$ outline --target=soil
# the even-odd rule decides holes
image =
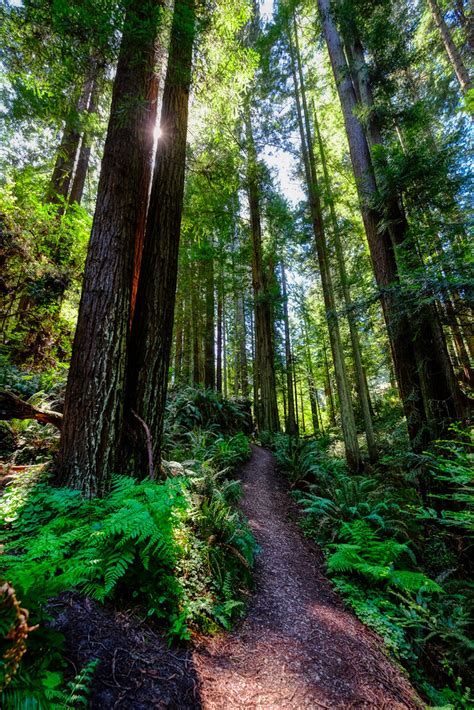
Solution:
[[[252,459],[241,472],[244,495],[242,505],[260,547],[256,568],[256,589],[250,601],[246,616],[232,631],[216,637],[195,639],[191,648],[170,649],[162,638],[132,614],[100,607],[89,600],[70,595],[57,602],[60,606],[54,625],[66,634],[68,659],[79,668],[92,657],[102,659],[94,677],[91,701],[93,709],[145,710],[151,708],[226,710],[249,708],[269,710],[310,708],[396,710],[422,708],[422,704],[402,671],[383,653],[381,640],[347,610],[325,576],[323,560],[320,551],[303,537],[295,522],[295,509],[270,453],[254,445]]]

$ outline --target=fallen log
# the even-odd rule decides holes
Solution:
[[[33,419],[43,424],[51,424],[61,430],[62,422],[62,414],[58,412],[38,408],[21,399],[11,392],[5,391],[0,391],[0,420],[25,419]]]

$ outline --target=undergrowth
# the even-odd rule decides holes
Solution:
[[[322,546],[326,556],[327,570],[334,584],[360,619],[382,636],[388,652],[407,668],[414,682],[433,705],[448,708],[472,708],[474,701],[472,686],[474,587],[472,583],[472,552],[474,524],[473,440],[468,432],[456,429],[453,440],[439,442],[423,456],[407,458],[402,452],[393,451],[376,466],[368,467],[362,476],[350,474],[342,461],[328,454],[329,440],[323,437],[302,441],[280,434],[271,438],[278,464],[287,477],[303,513],[301,524],[305,532]]]
[[[229,628],[242,613],[246,594],[252,582],[252,570],[255,542],[236,505],[241,495],[240,485],[231,475],[232,470],[251,456],[249,444],[244,434],[226,435],[173,423],[177,441],[167,440],[166,458],[174,460],[166,466],[170,475],[163,481],[140,481],[121,475],[115,475],[111,492],[103,499],[84,500],[78,491],[51,487],[45,467],[32,467],[9,483],[0,504],[5,551],[2,557],[2,574],[13,586],[22,607],[28,609],[30,626],[39,625],[28,636],[18,672],[2,680],[5,687],[2,707],[21,708],[77,707],[86,696],[87,681],[94,669],[88,665],[70,685],[65,684],[61,637],[49,625],[48,601],[64,592],[75,591],[101,602],[109,601],[127,608],[131,606],[162,628],[171,640],[187,639],[195,629],[211,634],[222,627]]]

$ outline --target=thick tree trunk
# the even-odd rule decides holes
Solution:
[[[456,46],[452,38],[451,33],[446,23],[442,12],[438,4],[435,0],[427,0],[433,19],[440,33],[445,50],[463,92],[466,93],[472,86],[468,71],[465,66],[459,51]]]
[[[399,314],[395,300],[395,292],[399,286],[399,282],[394,250],[384,215],[372,206],[372,201],[377,192],[374,172],[368,145],[362,126],[356,116],[357,104],[354,88],[352,84],[339,35],[330,8],[330,0],[318,0],[321,17],[332,68],[341,104],[364,225],[389,337],[398,386],[407,422],[409,437],[415,449],[423,448],[429,439],[425,428],[427,420],[422,398],[421,385],[417,370],[415,354],[410,335],[411,330],[407,315]]]
[[[127,371],[127,401],[128,411],[137,415],[146,423],[151,435],[153,457],[155,468],[159,465],[173,326],[178,264],[178,255],[184,188],[189,95],[194,38],[196,29],[195,0],[175,0],[169,54],[163,97],[161,119],[161,135],[158,145],[137,296],[130,348],[130,356]],[[146,455],[144,443],[137,449],[134,464],[136,476],[146,476]]]
[[[324,300],[339,399],[342,427],[348,465],[353,470],[359,470],[362,464],[360,455],[355,420],[350,391],[334,297],[334,293],[328,259],[326,238],[319,192],[309,114],[305,93],[304,78],[297,44],[293,49],[290,29],[288,31],[296,105],[311,217],[317,252]],[[297,42],[297,29],[295,20],[295,42]],[[299,86],[298,83],[297,68],[299,76]]]
[[[293,391],[293,380],[294,376],[291,344],[289,323],[288,306],[287,286],[285,269],[283,261],[281,263],[282,292],[283,302],[283,314],[285,338],[286,373],[288,400],[288,405],[286,423],[286,433],[292,436],[298,435],[296,424]]]
[[[438,313],[435,306],[430,304],[418,304],[414,307],[408,309],[413,343],[424,400],[424,407],[430,422],[431,438],[446,436],[450,422],[465,418],[465,402],[455,377]],[[419,250],[410,233],[410,228],[398,195],[394,192],[387,197],[385,209],[390,234],[395,250],[398,272],[402,274],[405,269],[412,271],[421,270],[422,264]],[[358,88],[361,104],[367,112],[367,136],[370,146],[384,145],[374,105],[373,95],[361,40],[355,35],[348,47],[348,53],[351,58],[351,69],[354,83]]]
[[[250,112],[247,108],[245,120],[247,147],[247,187],[249,203],[252,249],[252,270],[255,316],[255,346],[254,381],[255,417],[259,431],[266,431],[275,432],[279,430],[279,421],[277,404],[274,359],[273,327],[272,312],[268,282],[264,272],[260,210],[260,190],[258,176],[258,166],[251,125]]]
[[[135,237],[140,206],[140,179],[145,159],[141,138],[143,126],[147,125],[149,110],[142,98],[154,70],[156,34],[161,8],[160,1],[149,4],[134,0],[127,12],[113,92],[111,111],[99,184],[96,209],[85,269],[84,282],[66,392],[62,433],[57,474],[58,484],[82,489],[85,495],[105,494],[109,487],[112,473],[122,469],[119,454],[123,423],[123,401],[126,367]]]
[[[153,174],[155,141],[155,130],[157,123],[158,101],[160,78],[160,72],[157,70],[150,75],[145,94],[148,111],[148,121],[142,127],[140,138],[143,153],[145,157],[140,178],[139,207],[139,213],[135,237],[135,247],[130,316],[130,324],[132,324],[136,302],[138,286],[145,236],[151,184]]]

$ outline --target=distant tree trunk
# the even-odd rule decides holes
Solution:
[[[297,44],[293,47],[291,32],[289,28],[290,57],[292,65],[295,98],[302,151],[312,223],[316,246],[331,347],[335,371],[341,417],[341,421],[348,465],[352,470],[359,470],[362,465],[359,448],[354,413],[350,394],[349,383],[345,364],[338,320],[337,319],[332,280],[328,262],[327,247],[316,169],[308,107],[306,100],[303,72]],[[297,41],[297,29],[295,20],[294,24],[295,36],[295,44]],[[299,86],[298,83],[297,68],[299,76]]]
[[[71,188],[69,195],[69,204],[81,204],[85,186],[89,165],[91,152],[92,138],[90,132],[86,130],[83,134],[80,148]],[[89,105],[87,111],[90,117],[97,113],[101,87],[98,75],[93,82],[90,96]]]
[[[446,23],[442,12],[438,4],[435,0],[427,0],[433,19],[440,33],[445,50],[463,92],[466,93],[472,86],[468,71],[464,64],[461,56],[452,38],[451,33]]]
[[[454,12],[459,25],[464,30],[466,48],[472,53],[474,53],[474,4],[473,0],[470,0],[470,12],[467,16],[464,9],[464,4],[463,0],[455,0],[454,5]]]
[[[183,310],[183,345],[182,372],[182,383],[188,385],[191,383],[192,371],[192,331],[191,324],[192,320],[191,301],[191,296],[186,292],[183,296],[184,303]]]
[[[154,69],[156,36],[161,9],[161,1],[147,6],[138,0],[133,0],[127,11],[113,91],[111,111],[98,190],[97,204],[87,256],[82,294],[65,398],[63,425],[56,480],[59,484],[81,489],[88,496],[107,493],[112,473],[122,469],[119,454],[123,422],[123,398],[126,367],[134,251],[134,239],[139,216],[140,178],[145,157],[142,151],[141,132],[148,119],[148,106],[141,100]]]
[[[61,205],[59,213],[63,213],[70,190],[74,169],[81,139],[81,128],[80,123],[81,119],[88,109],[97,79],[98,71],[98,62],[92,58],[75,107],[66,119],[61,143],[58,150],[55,164],[45,198],[46,202]]]
[[[247,185],[250,215],[252,247],[252,269],[255,315],[255,328],[256,356],[254,366],[254,387],[257,382],[257,390],[254,389],[256,421],[259,431],[266,431],[275,432],[279,430],[279,422],[276,392],[276,381],[275,374],[272,311],[268,286],[268,280],[264,272],[260,210],[260,189],[258,175],[258,166],[251,124],[250,111],[247,107],[245,121],[247,148]]]
[[[205,270],[205,318],[204,341],[204,384],[206,388],[214,389],[215,387],[215,321],[214,315],[215,307],[214,284],[214,266],[213,247],[211,246],[210,254],[206,254],[207,258],[204,264]]]
[[[377,192],[377,188],[368,145],[362,126],[356,116],[357,104],[355,93],[348,70],[341,41],[330,8],[330,0],[318,0],[328,50],[342,109],[361,209],[375,276],[380,292],[381,303],[387,327],[398,386],[406,417],[409,436],[414,448],[418,450],[423,448],[429,440],[425,426],[427,421],[423,402],[414,349],[410,336],[411,332],[410,323],[405,315],[398,313],[394,290],[398,288],[399,282],[393,244],[384,217],[371,203]]]
[[[222,395],[222,362],[223,340],[223,304],[222,281],[222,274],[221,272],[219,281],[217,305],[217,344],[216,367],[216,390]]]
[[[236,345],[237,361],[237,370],[236,375],[242,397],[247,398],[249,389],[246,344],[246,330],[245,317],[244,298],[242,294],[236,294],[236,329],[237,341]]]
[[[301,418],[302,430],[303,434],[305,434],[306,428],[305,423],[304,402],[303,395],[302,382],[300,379],[300,394],[301,414]]]
[[[327,167],[325,152],[316,112],[314,110],[314,120],[325,184],[332,226],[333,237],[342,291],[346,308],[349,327],[359,400],[363,418],[369,456],[372,461],[376,461],[378,457],[370,409],[370,399],[366,381],[364,375],[360,343],[357,325],[352,305],[349,283],[344,256],[334,204],[332,189],[329,174]]]
[[[225,300],[223,297],[222,310],[222,341],[223,359],[223,393],[225,399],[228,395],[228,383],[227,360],[227,346],[226,323]]]
[[[324,363],[325,381],[325,390],[326,404],[328,411],[328,417],[330,426],[334,427],[336,426],[335,411],[335,406],[333,394],[332,389],[330,372],[328,359],[327,354],[326,344],[324,341],[323,346]]]
[[[143,440],[143,434],[136,422],[142,420],[147,426],[151,436],[153,461],[157,467],[160,460],[161,443],[172,337],[178,263],[178,255],[184,188],[189,93],[191,80],[193,48],[196,27],[195,0],[176,0],[174,7],[169,53],[162,105],[161,122],[161,136],[158,144],[137,295],[127,372],[127,403],[130,420]],[[147,459],[144,444],[136,448],[135,473],[142,478],[146,474],[145,463]]]
[[[175,311],[175,347],[174,370],[174,384],[182,383],[182,372],[184,344],[183,342],[185,325],[184,319],[185,313],[185,303],[184,296],[183,296],[177,300]]]
[[[293,366],[291,345],[288,310],[288,302],[286,276],[284,264],[282,261],[281,264],[282,292],[283,302],[283,315],[285,335],[286,374],[287,384],[288,410],[286,422],[286,433],[292,436],[296,436],[298,432],[296,425],[293,391]]]

